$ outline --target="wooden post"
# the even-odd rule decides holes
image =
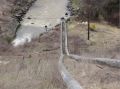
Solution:
[[[45,25],[45,29],[47,33],[47,25]]]
[[[38,42],[40,42],[41,33],[39,36]]]
[[[90,9],[88,7],[88,19],[87,17],[88,21],[88,40],[90,40],[90,10],[89,12]]]
[[[61,37],[62,41],[61,39],[62,45],[62,53],[65,54],[65,18],[63,18],[65,17],[61,18],[61,33],[62,39]]]

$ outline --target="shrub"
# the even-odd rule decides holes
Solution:
[[[93,31],[97,30],[96,29],[96,25],[94,24],[90,24],[90,29]]]

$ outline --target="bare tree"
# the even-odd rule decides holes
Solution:
[[[90,40],[90,20],[93,19],[93,18],[98,16],[98,11],[99,13],[101,2],[100,4],[101,0],[80,0],[79,4],[79,8],[78,13],[80,14],[78,14],[81,18],[83,20],[87,20],[88,24],[88,30],[87,28],[88,34],[88,40]]]

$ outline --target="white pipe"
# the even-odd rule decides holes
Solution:
[[[116,59],[102,58],[91,58],[93,57],[89,58],[84,56],[74,55],[75,54],[70,54],[68,48],[68,33],[67,35],[68,31],[67,33],[67,27],[65,26],[66,27],[65,30],[65,49],[68,57],[69,56],[71,58],[76,60],[79,61],[93,63],[97,63],[107,65],[113,67],[115,67],[120,68],[120,60]],[[65,22],[65,24],[66,24],[66,23]]]
[[[68,34],[67,27],[67,23],[65,21],[65,46],[66,54],[69,55],[68,46]]]
[[[66,47],[68,46],[66,45],[64,45],[65,46],[67,46],[65,47],[63,47],[63,38],[64,36],[65,38],[65,33],[63,36],[63,28],[62,30],[63,26],[63,23],[65,22],[61,22],[61,35],[60,39],[61,43],[60,49],[61,51],[61,55],[59,61],[59,70],[63,79],[66,84],[68,88],[69,89],[83,89],[80,85],[70,74],[67,70],[65,66],[64,65],[64,56],[65,54],[63,52],[63,48],[68,48]],[[66,39],[64,40],[66,41]],[[64,31],[65,31],[65,30],[64,29]],[[68,42],[66,42],[66,43],[67,43]],[[67,49],[65,49],[65,50],[66,50]]]

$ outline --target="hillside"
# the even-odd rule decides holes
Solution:
[[[66,19],[66,4],[67,0],[50,0],[38,0],[32,7],[32,3],[36,0],[0,0],[0,59],[0,89],[68,89],[68,85],[70,89],[76,89],[76,81],[77,81],[79,86],[85,89],[120,89],[120,67],[111,66],[104,63],[90,63],[89,61],[92,61],[93,58],[103,59],[108,58],[108,60],[106,61],[113,60],[112,64],[118,64],[119,66],[120,60],[120,29],[116,26],[110,24],[104,20],[94,20],[90,19],[90,40],[88,40],[88,22],[82,20],[80,16],[75,14],[78,8],[79,4],[78,0],[70,0],[70,7],[68,6],[71,12],[72,16],[66,20],[67,25],[66,29],[68,33],[68,50],[70,54],[73,54],[84,57],[79,60],[75,60],[75,58],[70,58],[66,52],[67,47],[65,43],[67,37],[65,32],[64,25],[60,19],[63,15]],[[17,42],[23,45],[16,44],[18,45],[13,45],[12,42]],[[45,29],[45,25],[47,25],[48,29]],[[85,60],[87,58],[90,60],[88,61]],[[113,62],[117,60],[117,63]],[[61,63],[62,66],[60,66],[60,61]],[[73,81],[72,80],[77,80]],[[77,88],[78,89],[82,88]]]

